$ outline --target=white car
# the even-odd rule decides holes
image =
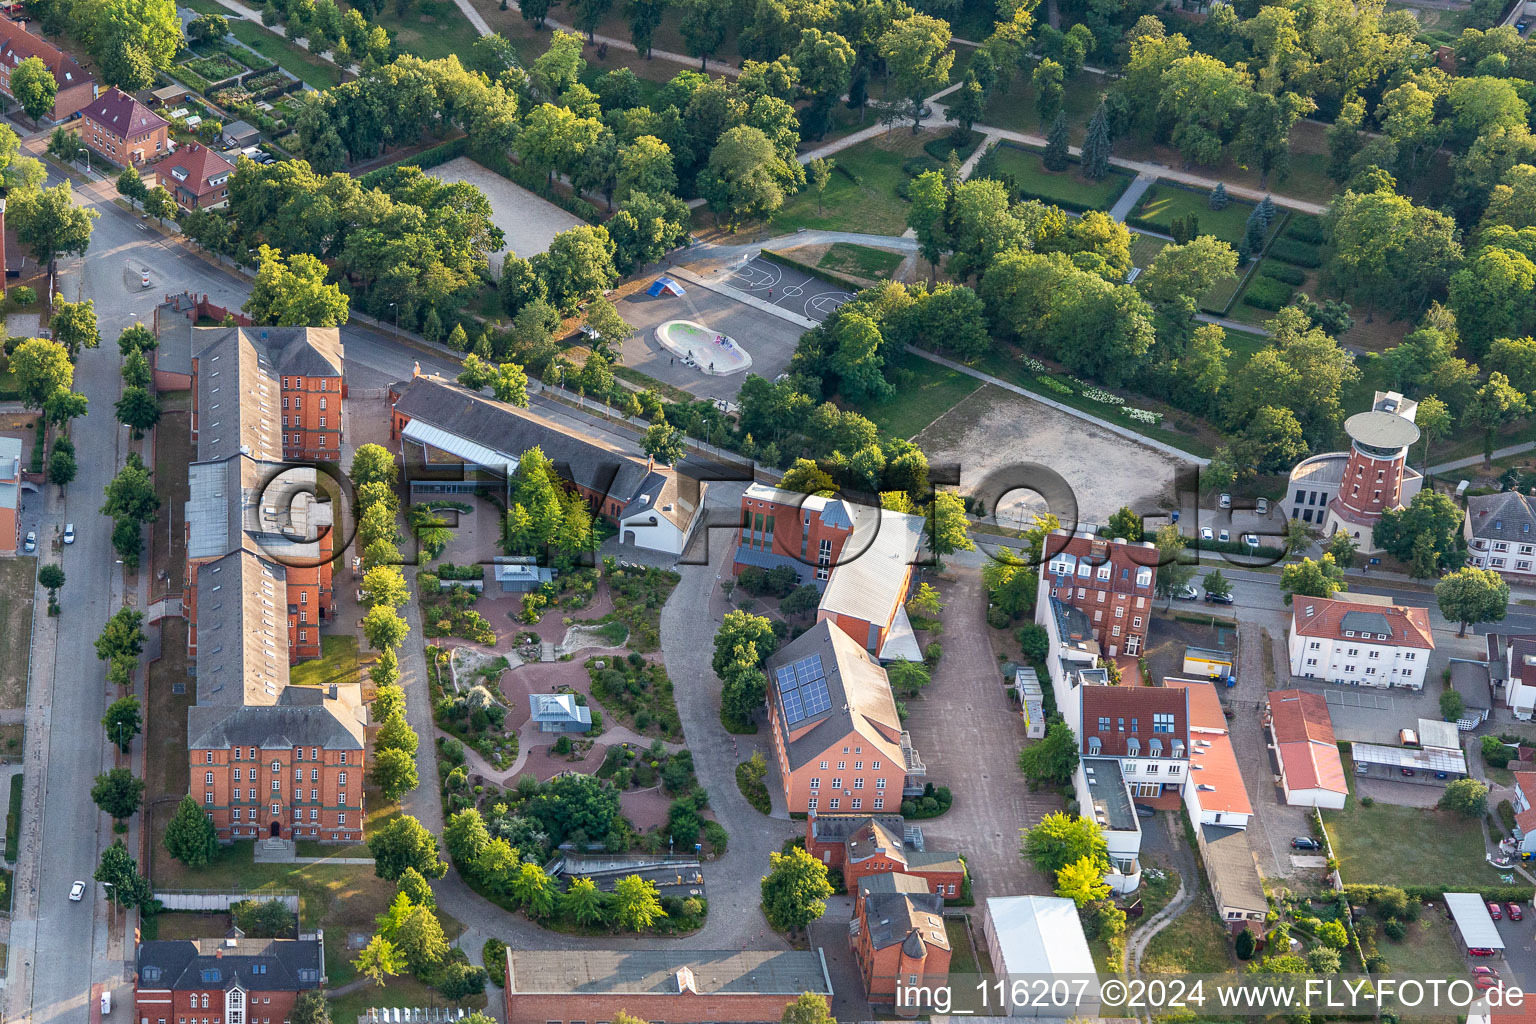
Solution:
[[[1267,498],[1263,497],[1256,498],[1256,512],[1261,515],[1267,515],[1269,511],[1269,502]]]
[[[1194,600],[1198,598],[1200,593],[1197,587],[1191,584],[1185,584],[1181,589],[1174,593],[1175,598],[1181,600]]]
[[[78,902],[82,900],[86,887],[86,883],[81,880],[76,880],[72,886],[69,897],[71,901]]]
[[[1212,528],[1208,526],[1200,528],[1200,535],[1203,540],[1214,540],[1214,534]]]
[[[1259,540],[1257,536],[1253,534],[1245,534],[1243,540],[1246,546],[1253,549],[1257,549],[1259,545]]]
[[[1230,531],[1225,527],[1220,530],[1218,537],[1219,541],[1224,542],[1228,542],[1230,539]]]
[[[75,529],[72,523],[67,523],[64,530],[63,537],[63,543],[66,545],[72,545],[75,541]]]
[[[36,536],[35,531],[28,531],[25,537],[24,546],[24,550],[29,553],[36,551]]]
[[[1232,498],[1230,493],[1224,492],[1220,494],[1219,501],[1219,506],[1224,509],[1230,509],[1232,505]]]

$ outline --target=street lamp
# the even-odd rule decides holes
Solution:
[[[395,312],[395,326],[397,334],[400,332],[399,324],[399,310],[397,302],[390,302],[389,305]]]

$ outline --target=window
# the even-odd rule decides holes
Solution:
[[[1318,641],[1314,641],[1309,643],[1309,650],[1319,650],[1321,645]]]
[[[837,764],[837,769],[840,771],[846,770],[846,761],[839,761]],[[836,785],[835,781],[833,785]]]
[[[237,767],[234,770],[234,776],[233,774],[234,781],[240,781],[241,777],[241,769]]]
[[[878,810],[883,809],[883,797],[876,796],[873,803],[873,809]]]
[[[346,826],[346,817],[345,813],[339,813],[337,818],[337,822],[338,826]]]
[[[884,777],[876,779],[876,789],[881,790],[885,789],[887,780]]]
[[[1169,775],[1176,775],[1181,774],[1182,766],[1177,763],[1172,763],[1167,766]]]
[[[842,781],[841,777],[833,777],[831,781],[831,788],[836,789],[842,789]]]
[[[1170,713],[1154,713],[1153,718],[1153,732],[1158,733],[1166,733],[1170,734],[1174,732],[1174,716]]]
[[[864,779],[861,777],[856,777],[853,782],[853,790],[859,790],[864,788]]]
[[[855,771],[863,771],[863,761],[855,761]]]
[[[318,781],[318,769],[312,768],[310,774],[310,781],[314,782]],[[344,778],[341,780],[344,781]]]
[[[834,797],[829,800],[829,807],[834,810],[838,809],[840,804],[840,798]]]
[[[294,780],[296,782],[301,782],[303,778],[303,771],[302,767],[295,767]]]
[[[237,821],[241,820],[241,809],[235,808],[232,812],[232,820]]]
[[[344,772],[340,772],[338,775],[338,784],[344,786],[347,782],[347,774]]]
[[[881,768],[881,762],[877,761],[871,761],[871,771],[879,771]]]
[[[821,760],[819,764],[820,770],[827,770],[829,766],[829,762],[825,760]]]
[[[321,397],[319,400],[320,404],[320,408],[323,412],[327,407],[326,397]],[[325,388],[322,386],[322,391]],[[325,384],[322,381],[322,385]]]
[[[213,805],[213,793],[208,791],[205,795],[205,806],[209,806]]]
[[[341,751],[339,755],[339,761],[342,765],[347,763],[347,751]]]
[[[856,810],[861,808],[861,804],[862,802],[860,798],[853,798],[851,802],[851,807]]]
[[[807,804],[808,810],[815,810],[818,806],[818,797],[813,796],[808,799]]]
[[[811,789],[816,790],[820,788],[820,781],[819,777],[814,777],[810,780],[809,787]]]
[[[214,777],[212,772],[206,772],[205,775],[205,785],[211,786],[213,783],[213,779]]]
[[[274,792],[279,792],[281,788],[280,780],[274,778],[271,782],[271,790]]]
[[[1403,656],[1404,660],[1411,661],[1416,660],[1417,654],[1416,652],[1404,652]]]
[[[271,764],[271,772],[276,773],[280,771],[280,762],[274,760]]]

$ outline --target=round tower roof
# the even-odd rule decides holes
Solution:
[[[1373,447],[1387,449],[1405,448],[1416,442],[1420,436],[1419,428],[1410,420],[1391,412],[1373,410],[1355,414],[1346,420],[1345,430],[1354,441]]]

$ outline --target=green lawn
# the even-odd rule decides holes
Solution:
[[[832,245],[816,265],[821,268],[868,279],[889,279],[905,258],[900,253],[848,243],[839,242]]]
[[[416,0],[403,19],[397,15],[395,4],[386,4],[375,21],[387,30],[400,50],[425,59],[440,59],[454,54],[465,60],[478,34],[452,0]]]
[[[1022,197],[1076,208],[1108,211],[1135,178],[1129,172],[1114,170],[1096,183],[1079,175],[1080,167],[1075,161],[1065,171],[1055,172],[1046,170],[1043,165],[1043,153],[1005,142],[998,145],[983,161],[976,173],[984,176],[993,171],[1010,176]]]
[[[1050,125],[1041,125],[1032,84],[1026,74],[1016,76],[1006,90],[995,88],[979,122],[988,125],[1043,136]],[[1073,145],[1080,145],[1088,123],[1097,107],[1101,96],[1110,82],[1103,76],[1084,71],[1067,83],[1063,97],[1063,109],[1072,132],[1071,141]]]
[[[881,430],[893,436],[908,438],[915,436],[941,415],[976,392],[983,385],[974,378],[904,352],[896,362],[897,373],[905,377],[910,375],[910,381],[898,385],[892,397],[880,403],[868,403],[858,406],[858,411],[873,420]]]
[[[976,948],[972,942],[964,919],[956,917],[946,917],[944,921],[946,934],[952,953],[950,964],[950,974],[960,976],[986,974],[991,974],[993,970],[989,954],[985,948]]]
[[[17,557],[0,560],[0,660],[0,707],[20,709],[24,706],[27,684],[34,608],[33,595],[38,563],[37,557],[18,553]],[[39,544],[40,549],[46,547],[48,534],[44,530],[44,538]],[[69,600],[69,593],[66,588],[61,599]]]
[[[908,130],[898,128],[890,133],[864,142],[835,154],[836,165],[818,211],[818,199],[812,190],[806,189],[788,200],[772,220],[769,230],[774,235],[805,229],[842,230],[898,236],[906,229],[906,203],[896,190],[906,177],[901,166],[906,159],[923,155],[922,144],[948,132],[924,131],[915,136]]]
[[[1247,219],[1255,204],[1233,199],[1220,211],[1211,210],[1207,192],[1194,190],[1159,181],[1147,190],[1131,216],[1146,222],[1149,227],[1164,233],[1171,233],[1171,220],[1193,213],[1198,219],[1198,233],[1213,235],[1227,241],[1235,247],[1242,241]]]
[[[1368,808],[1352,797],[1342,811],[1323,811],[1324,823],[1339,862],[1343,881],[1405,886],[1427,885],[1474,889],[1499,884],[1499,872],[1484,861],[1485,849],[1479,823],[1438,809],[1396,806],[1378,802]]]
[[[319,686],[353,682],[357,681],[360,665],[358,642],[355,636],[322,636],[322,656],[318,659],[301,662],[293,666],[290,671],[290,682],[295,685],[312,685]]]
[[[1133,265],[1144,270],[1148,267],[1159,252],[1170,243],[1165,239],[1156,236],[1133,231],[1130,250]]]
[[[232,35],[240,42],[276,62],[314,88],[325,89],[337,84],[339,69],[303,48],[261,25],[232,15],[229,10],[214,0],[186,0],[185,5],[196,12],[219,14],[228,17]]]
[[[1227,973],[1232,970],[1233,959],[1226,930],[1216,915],[1213,899],[1208,889],[1202,885],[1194,902],[1151,939],[1140,966],[1147,972],[1207,974]]]

